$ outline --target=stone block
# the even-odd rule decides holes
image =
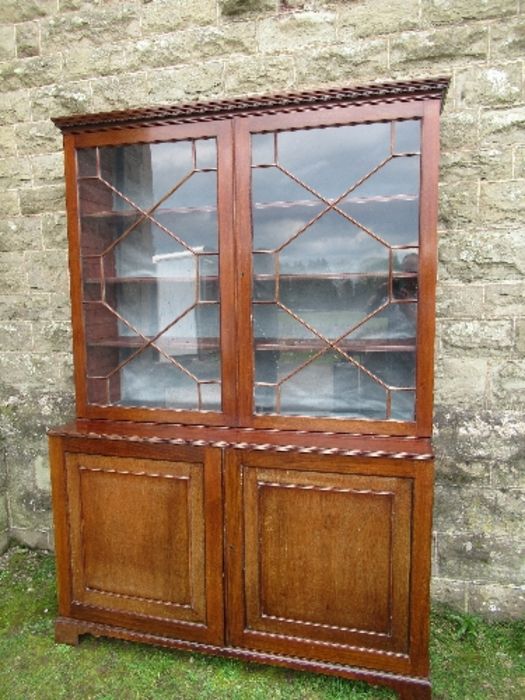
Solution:
[[[0,24],[14,24],[40,18],[55,13],[57,9],[57,0],[3,0],[0,4]]]
[[[49,120],[50,117],[63,116],[91,111],[92,105],[92,95],[90,86],[84,82],[70,82],[69,81],[36,89],[31,91],[31,105],[33,120],[38,121]]]
[[[59,82],[62,77],[62,60],[60,56],[37,56],[35,57],[19,59],[0,65],[0,79],[6,90],[16,91],[25,88],[32,88]]]
[[[128,39],[138,40],[141,34],[140,20],[137,7],[129,3],[123,3],[119,2],[97,7],[91,7],[72,13],[63,13],[47,19],[41,22],[41,46],[43,54],[55,55],[60,52],[66,47],[74,45],[78,47],[88,45],[108,45]],[[176,3],[182,5],[189,6],[194,3]]]
[[[0,352],[25,350],[30,351],[33,347],[33,339],[32,326],[31,322],[25,321],[0,321]]]
[[[17,320],[40,321],[44,319],[70,321],[71,313],[69,296],[66,290],[56,293],[36,292],[32,289],[30,294],[25,268],[21,277],[23,281],[22,294],[19,289],[9,294],[0,293],[0,318],[4,320]],[[0,271],[3,275],[1,259],[0,254]]]
[[[516,322],[516,348],[519,353],[525,354],[525,319],[518,319]]]
[[[266,92],[289,89],[293,86],[294,78],[294,72],[293,63],[287,55],[276,57],[270,56],[266,57],[262,56],[230,59],[225,62],[225,89],[227,94],[234,95],[253,93],[259,94]]]
[[[525,54],[525,25],[522,18],[518,18],[514,20],[509,20],[499,23],[495,23],[491,25],[490,43],[490,53],[491,59],[498,61],[502,59],[521,59]]]
[[[492,397],[496,405],[509,410],[516,409],[525,409],[525,358],[504,360],[500,362],[494,362],[491,373]]]
[[[419,4],[418,0],[406,0],[402,3],[396,2],[386,3],[382,0],[365,0],[358,3],[352,2],[341,2],[338,7],[338,37],[345,42],[353,36],[362,37],[375,37],[382,34],[397,34],[403,31],[420,28],[420,21]]]
[[[70,372],[70,354],[66,353],[49,355],[44,353],[32,352],[6,352],[0,354],[0,368],[5,384],[16,389],[32,392],[34,397],[35,390],[39,392],[66,391],[70,392],[72,388]]]
[[[51,121],[47,120],[17,125],[15,129],[18,151],[22,155],[35,155],[47,153],[56,153],[62,151],[62,138],[59,130],[55,127]]]
[[[396,34],[391,40],[390,49],[390,64],[393,69],[407,69],[415,66],[417,70],[425,68],[443,72],[447,67],[474,61],[486,61],[488,53],[488,27],[481,25],[471,27],[465,26],[450,27],[446,29]]]
[[[515,460],[523,456],[525,448],[525,423],[522,412],[512,410],[507,410],[502,406],[494,410],[458,410],[453,412],[449,410],[448,422],[455,425],[455,454],[459,460],[492,460],[496,457],[499,463],[507,462],[511,463]]]
[[[435,400],[437,404],[444,405],[464,406],[483,405],[487,387],[487,360],[481,357],[440,357],[436,367],[435,390]]]
[[[12,527],[10,533],[10,535],[13,541],[32,549],[52,551],[52,547],[50,539],[50,531],[46,529],[39,530],[35,529],[25,529],[18,527]],[[48,523],[50,528],[52,526]]]
[[[20,189],[32,186],[32,180],[31,165],[28,157],[11,157],[0,160],[0,187],[3,189]]]
[[[468,309],[468,315],[475,318],[480,317],[484,308],[483,301],[484,285],[477,283],[471,284],[442,281],[438,283],[437,290],[437,317],[442,318],[459,317],[464,318]]]
[[[466,582],[447,579],[436,575],[431,579],[431,599],[436,602],[449,605],[461,611],[465,612],[467,603],[467,586]]]
[[[44,249],[49,250],[56,250],[58,249],[67,250],[68,245],[67,234],[67,222],[65,213],[57,212],[44,214],[42,218],[42,232]]]
[[[525,146],[517,146],[514,150],[513,177],[518,178],[525,178]],[[1,145],[1,139],[0,142]]]
[[[4,491],[2,489],[0,492],[0,536],[7,532],[9,528],[9,521],[7,507],[7,503]],[[1,543],[1,537],[0,540]],[[0,550],[1,553],[1,547]]]
[[[456,100],[456,106],[472,106],[481,105],[485,106],[510,105],[519,101],[522,89],[522,62],[516,62],[505,64],[493,64],[489,67],[479,66],[473,66],[456,71],[454,89]]]
[[[90,85],[93,93],[92,103],[92,107],[95,112],[100,111],[108,111],[133,107],[141,107],[150,104],[149,95],[149,90],[153,87],[145,74],[137,74],[130,76],[124,76],[120,78],[114,77],[108,77],[90,81]],[[160,73],[155,76],[154,80],[161,81]],[[170,100],[167,97],[163,102],[167,104]]]
[[[192,2],[173,2],[173,0],[158,0],[145,4],[141,9],[141,26],[143,34],[166,34],[188,26],[216,24],[218,18],[217,14],[218,8],[216,0],[192,0]]]
[[[511,348],[514,342],[513,323],[511,319],[483,320],[457,319],[459,320],[444,320],[439,323],[439,330],[438,334],[443,343],[444,351],[460,350],[462,358],[472,352],[478,355],[494,354],[490,351],[497,351],[498,356],[502,350]],[[475,367],[471,367],[472,371],[475,371]],[[476,369],[481,370],[481,366]]]
[[[27,90],[21,90],[12,92],[3,92],[0,102],[0,125],[13,124],[20,122],[29,121],[31,117],[29,94]]]
[[[480,614],[492,621],[502,621],[512,619],[522,619],[525,615],[525,586],[513,586],[497,584],[470,583],[468,587],[468,612],[473,613]]]
[[[110,44],[101,46],[88,44],[73,45],[68,51],[64,52],[64,72],[68,77],[76,81],[88,78],[96,78],[103,76],[119,75],[128,69],[129,63],[136,55],[135,47],[119,43],[121,44]]]
[[[30,272],[29,282],[32,290],[40,292],[53,292],[62,291],[67,294],[68,286],[68,280],[67,257],[66,252],[62,250],[55,250],[54,251],[30,252],[26,253],[25,258],[27,267]]]
[[[464,580],[489,583],[521,584],[525,577],[525,545],[522,541],[488,536],[482,533],[460,533],[446,534],[437,533],[437,569],[440,576],[449,579]]]
[[[503,229],[481,230],[475,229],[455,234],[442,235],[439,250],[439,259],[442,265],[441,272],[457,280],[469,281],[480,280],[484,282],[490,280],[521,280],[525,274],[525,236],[522,230],[510,228]]]
[[[20,208],[19,193],[14,190],[7,190],[5,191],[0,191],[0,217],[9,217],[16,216],[21,212]]]
[[[210,99],[219,96],[223,89],[223,74],[224,70],[223,63],[218,61],[210,61],[201,64],[197,73],[194,66],[188,65],[183,67],[160,71],[153,71],[147,74],[146,82],[148,86],[147,99],[151,103],[179,102]]]
[[[352,42],[337,44],[312,52],[304,52],[296,57],[297,82],[299,87],[319,86],[321,75],[323,84],[331,82],[343,83],[352,82],[369,82],[376,79],[378,75],[387,78],[389,74],[388,61],[388,46],[387,39],[357,39]]]
[[[293,53],[299,53],[306,50],[309,52],[317,48],[336,43],[335,12],[324,11],[323,12],[309,12],[276,16],[262,20],[258,23],[257,32],[259,51],[263,53],[276,54],[280,55],[284,52]]]
[[[511,146],[506,148],[495,145],[474,151],[470,150],[466,151],[457,149],[441,153],[440,170],[440,178],[445,185],[457,182],[472,180],[506,180],[513,177],[513,154]]]
[[[28,281],[27,270],[24,265],[20,253],[8,252],[0,252],[0,294],[8,295],[17,294],[27,294],[29,290]]]
[[[5,158],[16,155],[16,148],[15,131],[14,126],[2,126],[0,129],[0,157]]]
[[[479,219],[478,202],[478,183],[471,181],[460,181],[448,184],[441,184],[439,190],[439,225],[447,228],[454,229],[462,228],[467,224],[475,223]]]
[[[517,455],[511,461],[496,461],[492,469],[491,480],[494,488],[516,488],[525,491],[525,446],[521,455]]]
[[[66,321],[50,321],[40,322],[36,322],[32,325],[32,329],[34,341],[34,349],[39,352],[63,352],[61,353],[71,352],[72,335],[71,332],[71,324]]]
[[[40,53],[40,27],[38,22],[28,22],[16,25],[16,54],[18,58],[38,56]]]
[[[484,221],[491,223],[501,223],[509,221],[523,221],[525,210],[525,179],[520,180],[513,180],[490,182],[482,182],[480,190],[480,214]]]
[[[449,107],[449,103],[445,101],[445,108],[441,120],[441,141],[443,153],[454,152],[458,149],[468,149],[475,153],[479,150],[478,143],[478,132],[479,110],[475,109],[463,109],[460,111],[453,111]]]
[[[62,152],[61,153],[49,154],[39,155],[31,158],[31,168],[33,176],[33,180],[35,187],[53,184],[62,184],[64,181],[64,161]]]
[[[11,61],[15,56],[16,51],[15,38],[15,28],[9,24],[4,26],[0,26],[0,62]]]
[[[20,192],[20,207],[22,214],[28,215],[35,214],[39,214],[43,212],[51,212],[59,210],[64,210],[65,206],[64,185],[50,185],[48,186],[42,186],[28,190],[24,190]]]
[[[2,532],[4,533],[0,533],[0,554],[4,553],[7,550],[9,546],[10,540],[9,532]]]
[[[248,14],[268,12],[277,10],[280,4],[278,0],[219,0],[219,6],[221,14],[225,18],[234,18],[243,17]]]
[[[512,107],[496,109],[482,109],[480,117],[480,137],[482,145],[496,143],[510,144],[517,143],[525,144],[525,105],[512,106]]]
[[[456,459],[445,455],[441,456],[442,448],[440,443],[436,442],[435,446],[436,450],[436,483],[442,484],[449,487],[456,486],[460,487],[462,486],[467,487],[471,485],[481,487],[487,487],[491,485],[492,479],[492,466],[490,461],[475,460],[469,461]]]
[[[423,0],[421,5],[423,21],[433,24],[454,24],[461,23],[465,20],[475,20],[510,17],[515,16],[517,12],[517,6],[515,0],[482,0],[473,1],[469,0]]]
[[[501,316],[509,318],[521,315],[525,315],[525,281],[521,282],[487,283],[484,288],[483,314],[490,317],[496,317]]]

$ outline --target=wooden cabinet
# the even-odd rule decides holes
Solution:
[[[432,387],[439,111],[447,80],[430,80],[56,119],[64,133],[78,419],[73,424],[50,432],[60,600],[57,639],[75,642],[80,633],[104,634],[330,673],[389,685],[407,697],[428,697],[428,596],[432,485]]]

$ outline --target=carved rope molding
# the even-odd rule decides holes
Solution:
[[[81,114],[52,118],[55,125],[64,132],[82,132],[170,124],[226,119],[254,114],[278,112],[286,110],[303,111],[350,104],[362,105],[382,102],[405,101],[428,99],[444,99],[450,80],[449,76],[409,81],[377,83],[360,86],[352,86],[258,96],[253,96],[205,102],[196,102],[177,105],[124,110],[91,114]]]

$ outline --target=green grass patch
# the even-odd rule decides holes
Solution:
[[[53,622],[56,615],[54,557],[14,547],[0,558],[0,700],[331,700],[366,700],[395,697],[392,692],[334,678],[325,677],[111,640],[84,638],[78,647],[54,644]],[[477,617],[462,615],[445,607],[434,611],[431,642],[434,694],[436,700],[482,700],[491,699],[522,700],[525,696],[525,623],[488,624]]]

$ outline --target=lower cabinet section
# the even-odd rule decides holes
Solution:
[[[81,633],[103,634],[320,671],[393,686],[406,698],[428,698],[428,594],[430,549],[432,462],[406,459],[346,457],[285,452],[146,444],[129,441],[56,436],[51,438],[53,487],[60,604],[57,638],[71,643]]]

